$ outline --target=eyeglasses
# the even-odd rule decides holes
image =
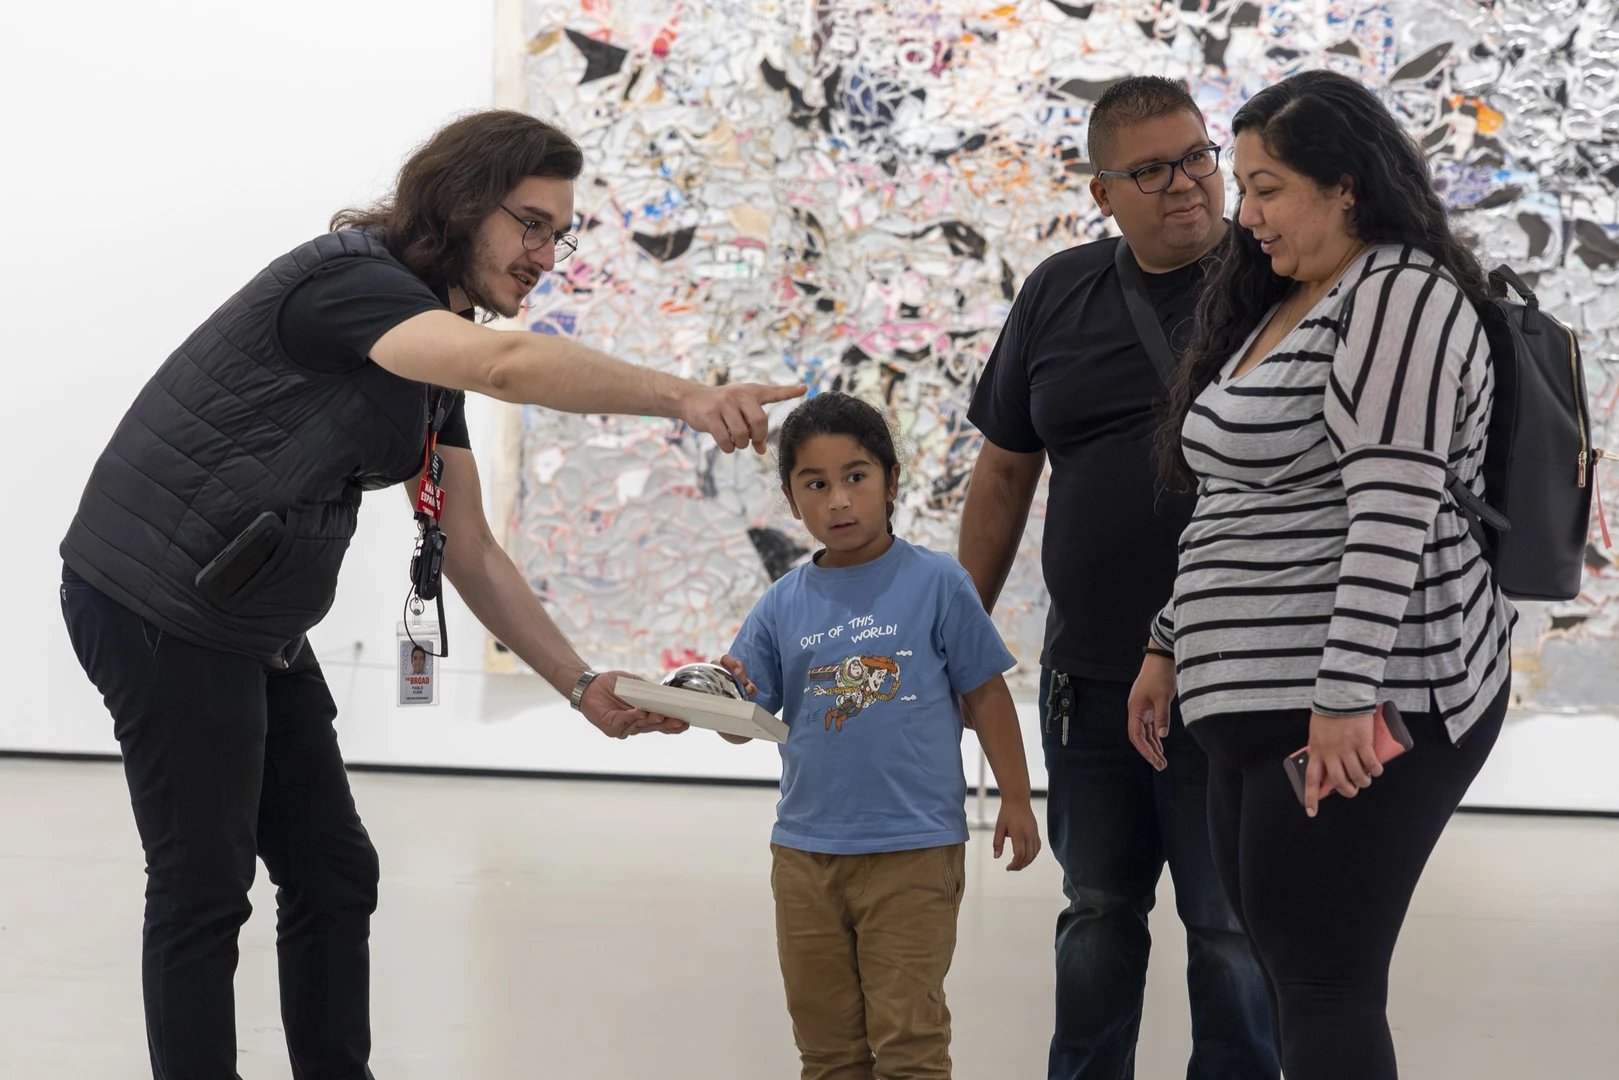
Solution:
[[[522,241],[525,250],[536,251],[543,249],[548,243],[555,242],[554,263],[561,263],[570,257],[577,249],[578,241],[576,236],[567,232],[557,232],[549,222],[523,218],[501,204],[500,208],[525,228]]]
[[[1177,161],[1152,163],[1131,171],[1099,170],[1096,176],[1107,178],[1132,179],[1143,194],[1155,194],[1165,191],[1173,184],[1175,171],[1178,167],[1189,180],[1196,181],[1213,175],[1219,169],[1219,157],[1223,147],[1212,145],[1191,153]]]

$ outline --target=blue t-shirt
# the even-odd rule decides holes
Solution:
[[[962,721],[957,698],[1016,665],[980,601],[969,575],[954,559],[896,539],[884,556],[862,566],[830,569],[808,562],[773,584],[746,619],[731,650],[758,688],[757,703],[778,713],[791,730],[782,752],[781,798],[772,843],[824,854],[862,854],[915,849],[966,842],[965,783],[960,750]]]

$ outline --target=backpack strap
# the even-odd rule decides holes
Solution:
[[[1115,263],[1128,310],[1143,348],[1165,387],[1172,385],[1178,365],[1172,349],[1145,288],[1145,284],[1138,264],[1127,242],[1121,237],[1115,250]]]
[[[1506,288],[1510,286],[1523,301],[1525,309],[1521,330],[1526,334],[1537,334],[1541,332],[1542,315],[1536,294],[1511,267],[1501,264],[1489,273],[1488,278],[1491,288],[1504,294]]]

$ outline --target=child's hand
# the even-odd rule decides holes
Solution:
[[[740,661],[728,654],[719,659],[718,664],[723,667],[741,682],[747,695],[750,699],[756,697],[758,692],[756,685],[749,680],[744,665]]]
[[[1005,842],[1010,837],[1013,849],[1013,857],[1007,867],[1007,871],[1020,871],[1031,864],[1041,849],[1038,825],[1029,801],[1010,802],[1003,799],[997,821],[994,839],[994,855],[997,860],[1002,856]]]

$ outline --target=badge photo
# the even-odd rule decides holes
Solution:
[[[397,637],[398,671],[398,704],[402,706],[411,705],[438,705],[436,662],[438,657],[433,654],[439,651],[436,630],[423,625],[399,623]]]

